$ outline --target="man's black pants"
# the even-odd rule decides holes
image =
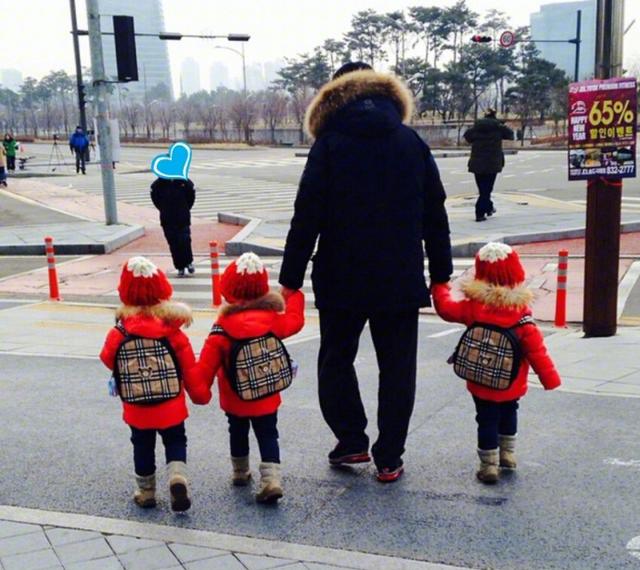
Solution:
[[[74,149],[75,154],[76,168],[76,173],[82,172],[84,175],[86,172],[86,149],[79,149]]]
[[[343,447],[354,452],[368,449],[369,440],[365,432],[367,421],[359,390],[354,364],[362,331],[368,320],[376,353],[379,370],[378,411],[378,422],[379,436],[372,448],[373,458],[378,468],[398,466],[401,461],[415,398],[418,319],[418,309],[393,313],[355,313],[343,310],[320,310],[321,343],[318,360],[319,394],[321,409],[325,420]]]

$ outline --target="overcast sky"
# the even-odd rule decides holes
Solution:
[[[455,0],[408,1],[404,0],[163,0],[166,30],[185,33],[214,33],[245,32],[253,35],[247,46],[247,62],[273,60],[311,50],[328,37],[339,38],[348,29],[351,17],[355,12],[369,8],[384,12],[415,5],[435,5],[443,7],[453,4]],[[0,54],[0,68],[17,68],[25,75],[40,77],[54,69],[64,69],[72,73],[74,69],[70,25],[69,4],[67,0],[0,0],[0,19],[3,39]],[[240,58],[229,52],[212,49],[215,44],[210,41],[192,39],[169,43],[173,78],[177,84],[180,65],[185,57],[194,56],[201,65],[203,86],[208,86],[208,65],[215,60],[226,62],[232,75],[239,76],[241,68]],[[529,24],[529,14],[538,10],[541,4],[553,3],[553,0],[467,0],[468,7],[482,14],[491,7],[504,11],[510,18],[514,27]],[[625,63],[640,62],[640,20],[625,38]],[[640,16],[640,0],[626,0],[626,22]],[[77,0],[80,28],[86,28],[85,0]],[[88,38],[81,38],[83,65],[89,65]]]

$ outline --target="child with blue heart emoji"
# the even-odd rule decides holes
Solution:
[[[152,160],[151,171],[158,177],[151,186],[151,198],[153,203],[160,212],[160,223],[169,246],[174,266],[177,271],[178,277],[184,277],[187,272],[191,274],[195,273],[191,241],[191,221],[190,212],[195,200],[195,185],[188,177],[192,154],[192,148],[185,142],[177,142],[172,144],[167,154],[158,155]]]

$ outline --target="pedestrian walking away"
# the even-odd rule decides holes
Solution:
[[[10,172],[15,170],[15,162],[18,148],[18,144],[17,142],[10,133],[6,133],[3,140],[3,147],[6,152],[7,162],[7,168]]]
[[[184,304],[171,302],[172,288],[164,273],[145,257],[132,257],[123,267],[118,290],[122,304],[116,312],[117,325],[109,331],[100,355],[101,360],[114,373],[110,389],[111,394],[121,396],[123,411],[123,420],[130,426],[134,460],[136,489],[133,498],[134,502],[142,508],[156,507],[156,475],[155,452],[156,436],[160,435],[164,445],[172,510],[179,512],[189,510],[191,503],[186,467],[187,443],[184,423],[188,416],[185,390],[194,403],[207,404],[211,394],[195,375],[195,358],[189,340],[180,329],[192,322],[191,310]]]
[[[76,173],[82,172],[82,174],[86,174],[86,154],[90,144],[88,139],[81,126],[77,126],[75,131],[71,136],[69,140],[69,144],[71,151],[75,156],[76,164]]]
[[[403,473],[403,452],[415,398],[418,310],[431,302],[424,274],[425,249],[429,260],[429,270],[432,281],[447,281],[452,273],[451,251],[448,220],[444,204],[446,196],[435,161],[426,143],[405,124],[412,116],[412,95],[406,86],[396,77],[374,72],[368,64],[352,61],[337,71],[332,80],[321,89],[307,110],[306,127],[314,141],[300,183],[286,244],[279,280],[285,292],[301,289],[308,260],[313,260],[312,283],[320,320],[321,339],[318,360],[319,399],[323,417],[339,442],[328,455],[331,466],[370,461],[367,421],[354,366],[359,339],[365,325],[369,322],[380,370],[379,383],[378,437],[371,449],[380,482],[396,481]]]
[[[478,441],[477,448],[481,464],[475,476],[484,483],[491,484],[498,482],[500,470],[512,470],[516,468],[515,449],[519,401],[527,392],[527,381],[530,364],[547,391],[560,387],[561,381],[553,362],[547,352],[542,334],[531,318],[532,312],[529,307],[534,295],[524,286],[525,274],[517,253],[508,245],[500,243],[489,243],[480,249],[475,258],[475,279],[462,285],[463,300],[452,300],[449,284],[436,283],[432,287],[435,308],[439,316],[447,321],[463,323],[469,327],[451,359],[457,374],[468,380],[467,387],[475,402]]]
[[[179,277],[184,277],[186,273],[193,274],[195,270],[191,239],[191,216],[190,212],[195,202],[196,194],[194,183],[190,180],[157,178],[151,186],[151,200],[160,213],[160,223],[169,246],[173,263]]]
[[[505,163],[502,147],[502,140],[513,140],[514,134],[512,130],[501,121],[496,118],[496,111],[490,108],[486,112],[484,118],[477,120],[472,127],[464,133],[465,140],[472,145],[470,158],[468,162],[468,171],[474,174],[479,194],[475,207],[475,218],[477,222],[484,221],[496,212],[491,196],[498,173],[502,171]]]
[[[229,427],[232,481],[235,486],[247,486],[251,477],[249,454],[249,430],[252,425],[259,446],[261,461],[259,469],[261,477],[256,499],[260,503],[274,503],[283,496],[277,426],[278,410],[281,402],[279,378],[287,377],[290,382],[294,374],[291,361],[279,340],[296,334],[304,326],[304,294],[300,291],[293,292],[284,299],[280,294],[269,291],[267,272],[258,256],[252,253],[246,253],[227,267],[221,279],[221,291],[226,301],[212,330],[201,351],[198,368],[201,381],[210,388],[217,375],[220,398],[220,406],[227,416]],[[239,356],[248,350],[249,357],[243,361]],[[239,389],[241,385],[249,388],[248,393]]]

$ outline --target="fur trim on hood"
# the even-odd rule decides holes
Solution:
[[[316,138],[329,120],[336,112],[354,100],[368,96],[384,96],[393,100],[399,111],[403,122],[408,122],[413,112],[413,97],[411,92],[401,80],[392,75],[388,75],[369,70],[362,70],[345,74],[325,84],[316,95],[308,107],[305,118],[305,129],[310,136]]]
[[[279,293],[274,292],[270,292],[263,296],[253,300],[223,305],[219,312],[219,316],[228,316],[249,310],[261,310],[274,311],[279,313],[285,311],[285,302],[283,298]]]
[[[157,318],[165,322],[177,322],[182,324],[187,327],[192,324],[193,319],[190,307],[183,303],[171,301],[165,301],[155,305],[147,306],[137,306],[121,305],[116,311],[116,320],[138,316],[148,316]]]
[[[532,292],[524,286],[520,285],[512,288],[488,283],[480,280],[475,279],[463,284],[461,288],[465,296],[472,300],[480,302],[487,305],[503,308],[523,308],[529,305],[534,297]]]

